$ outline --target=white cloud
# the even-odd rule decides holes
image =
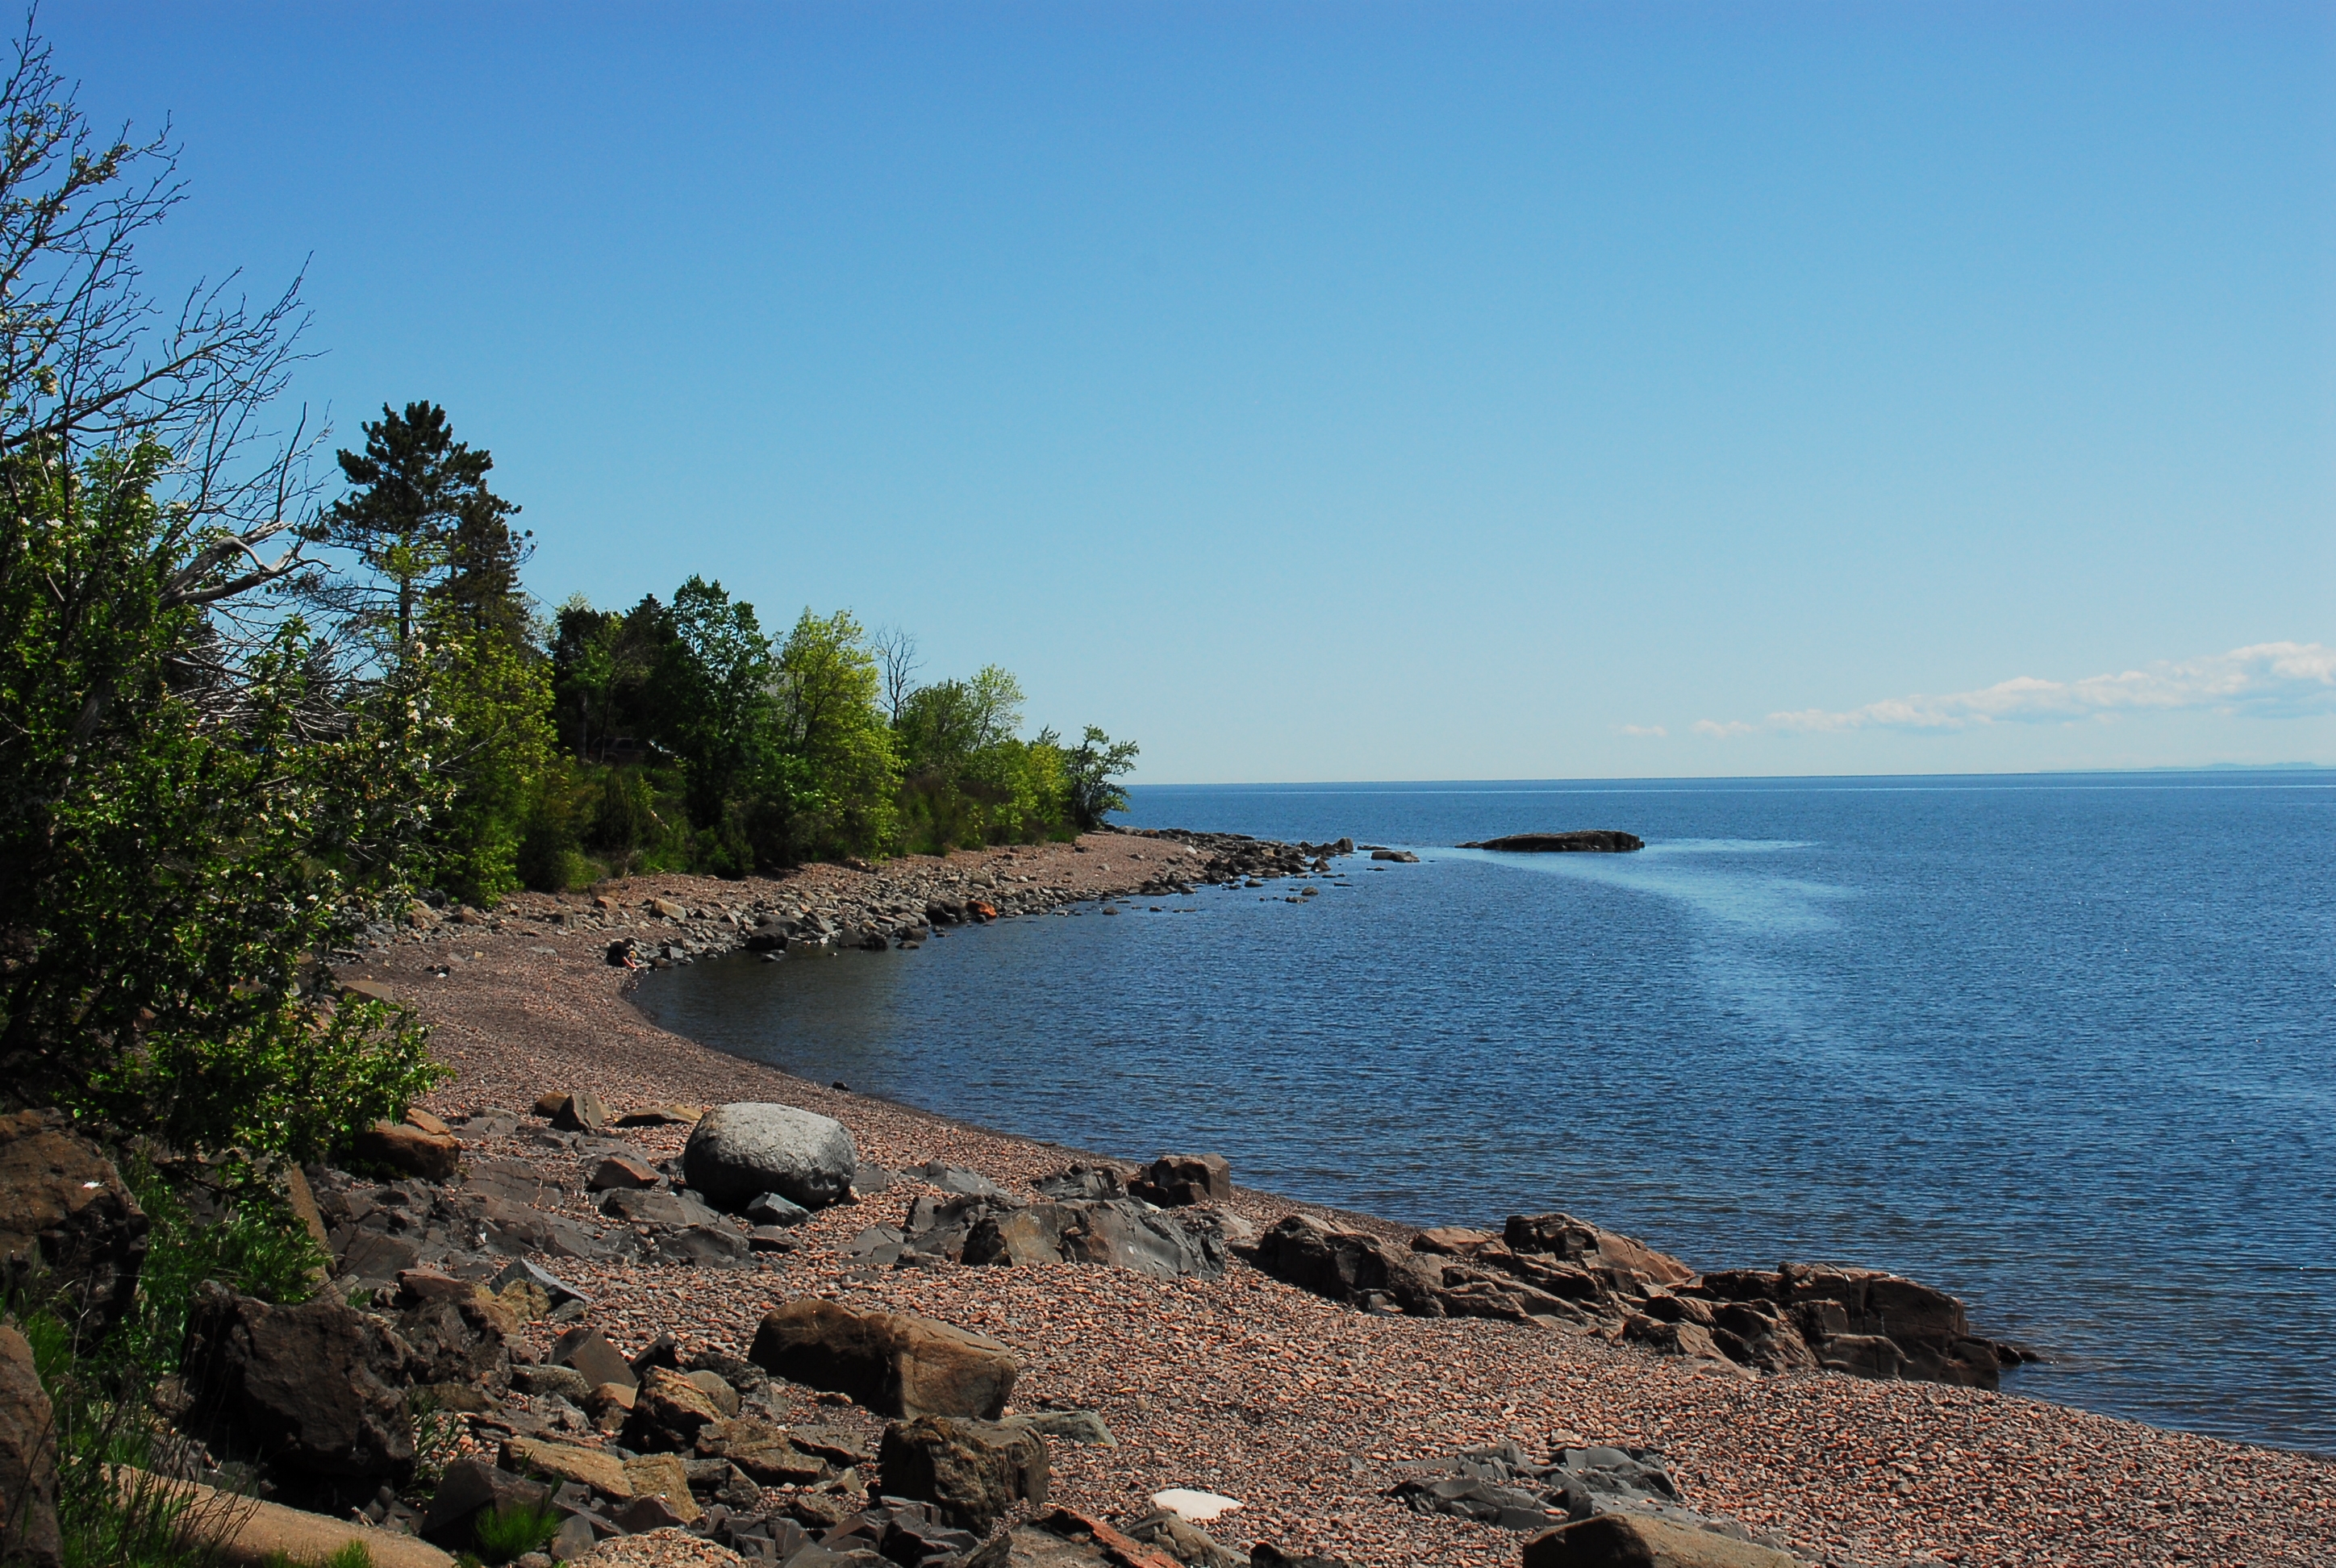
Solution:
[[[1661,726],[1650,726],[1623,725],[1621,732],[1627,735],[1637,737],[1668,737],[1668,729]]]
[[[1765,722],[1769,728],[1800,733],[1830,733],[1872,728],[1958,730],[2000,722],[2068,721],[2124,712],[2209,709],[2274,717],[2336,708],[2336,648],[2316,643],[2277,642],[2248,646],[2218,656],[2064,682],[2021,676],[1982,689],[1938,696],[1918,695],[1885,699],[1842,713],[1815,709],[1770,714]],[[1720,726],[1705,720],[1695,726],[1699,734],[1742,734],[1755,726],[1739,724]]]
[[[1695,733],[1719,739],[1752,733],[1757,726],[1739,721],[1721,723],[1703,718],[1692,726]]]

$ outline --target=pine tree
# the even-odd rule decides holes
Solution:
[[[317,594],[355,626],[393,638],[401,657],[412,640],[425,598],[442,600],[469,629],[519,638],[526,628],[525,601],[518,587],[518,570],[531,550],[527,533],[511,529],[507,520],[520,510],[486,488],[492,456],[454,439],[445,410],[432,402],[410,402],[401,413],[384,404],[382,419],[363,424],[364,452],[339,451],[337,463],[355,490],[324,515],[320,541],[352,552],[374,580],[337,579]]]

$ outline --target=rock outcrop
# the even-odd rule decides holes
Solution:
[[[849,1131],[832,1118],[784,1105],[745,1102],[715,1107],[697,1122],[684,1149],[683,1168],[688,1185],[714,1203],[735,1209],[766,1193],[775,1193],[809,1210],[841,1201],[850,1189],[858,1167],[857,1151]]]
[[[1583,830],[1557,833],[1528,833],[1464,843],[1457,847],[1512,852],[1628,852],[1643,849],[1644,842],[1634,834],[1614,830]]]

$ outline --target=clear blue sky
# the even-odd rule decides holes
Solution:
[[[50,4],[41,24],[99,118],[176,122],[191,197],[148,261],[159,280],[238,264],[262,287],[307,266],[316,350],[300,389],[346,436],[385,399],[441,401],[537,532],[533,591],[622,605],[703,572],[785,624],[806,604],[914,629],[937,676],[999,661],[1023,677],[1034,723],[1098,723],[1144,745],[1144,782],[1939,771],[2336,758],[2336,9],[2313,5],[1245,4],[288,6]]]

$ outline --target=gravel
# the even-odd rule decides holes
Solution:
[[[1409,1511],[1385,1495],[1406,1463],[1508,1439],[1533,1453],[1586,1441],[1659,1447],[1669,1456],[1688,1506],[1779,1534],[1810,1561],[1836,1564],[2327,1564],[2336,1562],[2336,1461],[2154,1428],[2006,1394],[1816,1374],[1743,1381],[1623,1346],[1534,1325],[1373,1317],[1318,1300],[1238,1263],[1220,1280],[1157,1280],[1091,1266],[870,1270],[839,1250],[866,1225],[899,1222],[911,1199],[938,1190],[910,1174],[880,1195],[822,1211],[793,1232],[804,1247],[774,1267],[731,1271],[554,1262],[554,1271],[596,1298],[593,1318],[628,1352],[669,1331],[685,1349],[741,1352],[773,1303],[805,1292],[924,1313],[1005,1339],[1025,1361],[1016,1406],[1094,1408],[1120,1439],[1115,1450],[1052,1443],[1056,1501],[1110,1517],[1144,1514],[1152,1493],[1179,1485],[1234,1495],[1246,1505],[1212,1527],[1221,1541],[1331,1552],[1360,1566],[1514,1564],[1519,1537],[1491,1526]],[[1158,874],[1157,841],[1090,834],[1085,854],[1059,846],[892,862],[882,876],[822,866],[786,879],[734,883],[658,876],[604,889],[620,911],[588,916],[582,901],[524,895],[502,905],[491,923],[407,934],[343,974],[382,981],[433,1023],[434,1047],[461,1075],[430,1102],[443,1115],[479,1106],[524,1110],[543,1089],[593,1088],[616,1105],[775,1099],[840,1118],[868,1161],[905,1172],[936,1159],[1018,1189],[1080,1155],[789,1077],[654,1028],[623,999],[628,974],[603,961],[610,930],[638,935],[647,898],[711,910],[778,898],[883,897],[891,879],[1015,873],[1074,897],[1121,893]],[[660,1160],[679,1153],[687,1128],[664,1125],[622,1133]],[[1226,1205],[1267,1226],[1295,1206],[1244,1188]],[[876,1432],[871,1416],[805,1400],[803,1418]],[[695,1541],[702,1557],[593,1557],[594,1563],[725,1563],[734,1556]],[[512,1139],[492,1139],[479,1152],[545,1158]],[[1402,1227],[1334,1215],[1397,1238]]]

